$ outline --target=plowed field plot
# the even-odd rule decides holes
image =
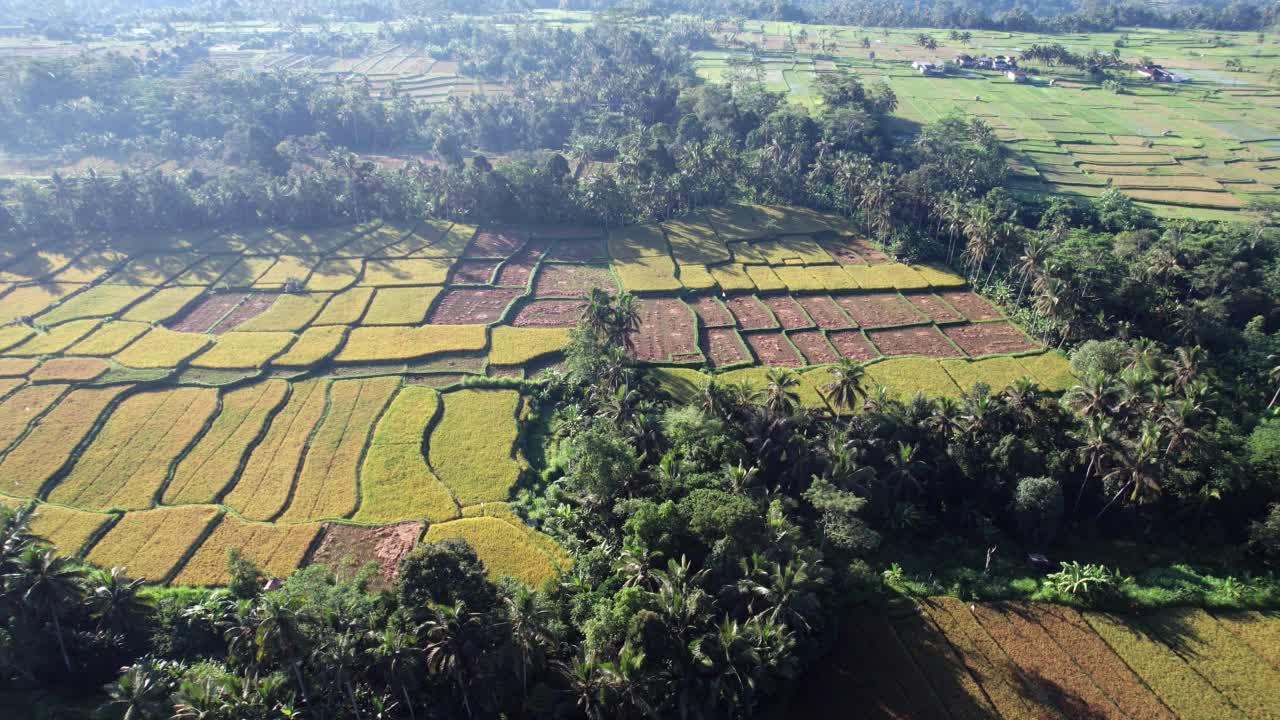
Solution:
[[[573,262],[586,262],[604,260],[608,257],[603,239],[597,237],[580,239],[562,239],[552,242],[546,260]]]
[[[418,522],[403,522],[394,524],[372,527],[357,525],[331,524],[326,527],[322,539],[310,558],[311,563],[322,563],[334,568],[350,565],[353,570],[371,562],[378,564],[381,582],[375,584],[386,586],[395,576],[399,562],[412,548],[422,533],[422,524]]]
[[[936,295],[930,294],[914,294],[906,296],[909,302],[933,322],[947,322],[960,321],[965,319],[961,314]]]
[[[462,260],[454,264],[449,283],[456,284],[485,285],[490,283],[501,261],[495,260]]]
[[[234,308],[248,297],[248,293],[227,293],[212,296],[200,303],[186,314],[177,322],[171,325],[171,329],[184,332],[192,332],[203,333],[208,331]]]
[[[500,319],[511,301],[520,295],[522,291],[512,288],[450,288],[441,294],[428,319],[429,324],[451,325],[488,324]]]
[[[527,237],[522,233],[513,230],[497,229],[483,229],[477,232],[471,243],[464,253],[464,257],[471,258],[506,258],[511,256],[523,246]]]
[[[251,294],[220,321],[207,331],[214,334],[218,334],[232,330],[267,311],[277,300],[278,294]]]
[[[999,319],[1003,316],[991,303],[971,291],[960,291],[946,291],[938,293],[940,297],[957,310],[967,319],[973,321],[982,321]]]
[[[821,364],[835,362],[839,357],[835,351],[827,341],[823,333],[816,330],[804,330],[790,333],[790,338],[792,342],[802,353],[809,364]]]
[[[878,293],[880,294],[838,296],[835,302],[861,327],[876,327],[893,326],[921,322],[925,319],[902,295],[895,293]]]
[[[953,357],[961,355],[934,326],[928,325],[867,331],[867,336],[875,344],[882,354],[889,356],[906,355],[922,355],[932,357]]]
[[[603,265],[587,265],[543,264],[534,282],[534,296],[541,298],[545,297],[558,298],[579,298],[591,288],[599,287],[611,293],[616,293],[618,289],[617,283],[609,271],[608,267]]]
[[[701,345],[712,367],[716,368],[750,361],[750,357],[737,331],[730,328],[710,328],[702,332]]]
[[[778,327],[776,320],[762,303],[753,296],[737,296],[726,299],[725,303],[737,321],[738,327],[745,330],[770,329]]]
[[[800,329],[806,329],[814,327],[814,323],[795,299],[789,296],[775,296],[764,299],[766,306],[770,309],[781,325],[783,329],[789,330]]]
[[[820,329],[844,329],[852,326],[848,317],[831,297],[823,295],[803,296],[796,300]]]
[[[802,359],[782,332],[759,332],[746,334],[744,337],[747,344],[760,363],[767,366],[798,367],[804,364]]]
[[[581,318],[587,303],[580,300],[535,300],[523,306],[512,319],[511,324],[516,327],[574,327]]]
[[[841,330],[829,332],[827,337],[831,344],[841,356],[862,362],[877,358],[878,354],[876,350],[858,330]]]
[[[695,318],[688,306],[676,299],[646,299],[640,301],[640,328],[632,335],[633,353],[637,359],[650,362],[677,362],[691,360],[690,356],[700,356],[696,343]]]
[[[1025,352],[1036,349],[1038,345],[1032,341],[1010,322],[997,322],[947,326],[942,330],[953,342],[971,356]]]
[[[850,240],[846,239],[819,240],[819,245],[841,265],[861,265],[868,264]]]
[[[703,327],[711,328],[720,327],[731,327],[736,324],[732,315],[720,301],[710,296],[701,296],[688,301]]]

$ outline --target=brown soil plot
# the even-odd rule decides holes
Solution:
[[[868,240],[862,239],[856,239],[851,241],[851,245],[854,249],[864,260],[867,264],[879,264],[891,262],[891,258],[882,251],[873,245]]]
[[[841,238],[836,239],[824,240],[819,241],[819,246],[834,258],[840,265],[864,265],[868,263],[857,250],[852,240]]]
[[[256,294],[249,294],[247,298],[221,321],[208,330],[215,335],[232,330],[238,326],[260,315],[273,305],[279,295],[274,294],[258,293]]]
[[[831,344],[841,356],[862,362],[877,358],[879,355],[873,346],[863,337],[862,333],[856,330],[842,330],[827,333],[827,338]]]
[[[596,265],[542,264],[534,283],[534,297],[579,298],[591,288],[600,287],[613,294],[617,294],[618,286],[607,266]]]
[[[428,318],[428,324],[445,325],[488,324],[499,320],[511,302],[523,292],[512,288],[451,288],[443,291]]]
[[[752,333],[745,335],[746,343],[761,364],[769,366],[798,367],[803,365],[802,359],[791,345],[784,334],[780,332],[764,332],[760,333]]]
[[[726,305],[737,321],[738,327],[745,330],[770,329],[778,327],[777,323],[764,305],[755,296],[733,296],[724,301]]]
[[[933,325],[898,328],[868,331],[867,336],[885,356],[907,355],[920,355],[932,357],[953,357],[961,355]]]
[[[866,295],[845,295],[836,297],[836,302],[859,326],[868,327],[894,326],[922,322],[926,319],[899,293],[879,293]]]
[[[935,322],[947,322],[960,321],[965,319],[961,314],[936,295],[930,294],[913,294],[905,296],[910,303],[921,311],[926,317]]]
[[[774,296],[766,298],[764,302],[780,323],[782,328],[788,330],[814,328],[814,323],[795,299],[789,296]]]
[[[574,327],[581,318],[586,305],[586,301],[576,300],[535,300],[523,306],[511,321],[512,325],[518,327]]]
[[[751,358],[747,354],[736,330],[729,328],[712,328],[703,331],[701,344],[710,364],[714,368],[745,362],[749,362]]]
[[[790,333],[790,338],[792,342],[801,352],[809,364],[821,364],[834,362],[840,358],[835,351],[827,341],[823,333],[817,330],[804,330]]]
[[[374,527],[340,524],[327,524],[322,540],[310,559],[311,563],[322,563],[334,568],[345,562],[351,562],[356,569],[371,561],[378,564],[382,585],[389,584],[396,574],[399,562],[413,547],[422,532],[422,524],[417,522],[404,522]]]
[[[844,329],[852,326],[848,317],[831,297],[822,295],[804,296],[796,299],[812,320],[822,329]]]
[[[967,291],[954,290],[937,293],[940,297],[971,321],[982,321],[999,319],[1003,316],[993,305],[973,292]]]
[[[735,320],[724,305],[712,296],[700,296],[688,302],[704,327],[710,328],[717,327],[731,327],[735,325]]]
[[[695,322],[694,315],[682,301],[674,299],[645,299],[640,301],[640,330],[632,334],[633,354],[639,360],[653,362],[666,362],[674,356],[688,356],[700,354],[696,345]]]
[[[526,238],[524,234],[511,230],[483,229],[479,230],[462,256],[469,258],[507,258],[516,252],[524,245]]]
[[[204,333],[210,329],[233,308],[248,297],[248,293],[226,293],[212,296],[204,300],[191,310],[176,323],[169,326],[173,331]]]
[[[997,322],[947,326],[943,330],[950,339],[968,354],[975,357],[983,355],[1016,353],[1030,351],[1039,347],[1010,322]]]
[[[489,284],[501,261],[496,260],[459,260],[453,267],[449,283],[456,284],[483,285]]]

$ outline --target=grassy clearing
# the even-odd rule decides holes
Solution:
[[[959,388],[937,360],[927,358],[903,357],[883,360],[867,366],[867,373],[873,381],[885,387],[891,395],[902,400],[908,400],[919,391],[929,397],[959,397],[961,393]]]
[[[100,326],[89,335],[66,350],[67,354],[95,356],[109,356],[118,353],[134,340],[151,329],[149,324],[139,322],[109,321]]]
[[[126,285],[97,285],[73,296],[36,318],[36,323],[50,326],[84,318],[112,316],[152,292],[154,288],[150,287]]]
[[[39,369],[30,374],[31,382],[60,382],[75,381],[82,382],[92,380],[100,376],[110,368],[104,360],[96,358],[66,358],[61,357],[48,360],[41,365]]]
[[[217,391],[213,389],[179,388],[174,390],[142,393],[130,396],[115,409],[93,441],[78,457],[69,475],[49,493],[51,501],[93,510],[140,509],[151,507],[175,460],[204,428],[217,406]]]
[[[25,432],[30,422],[54,404],[69,387],[65,385],[47,384],[27,386],[0,403],[0,451],[5,450]]]
[[[505,501],[520,472],[520,466],[514,458],[514,445],[518,436],[518,427],[515,414],[520,402],[519,393],[507,390],[462,390],[444,395],[442,418],[431,434],[429,445],[430,465],[462,506],[494,501]]]
[[[446,282],[448,274],[453,262],[453,258],[414,258],[410,259],[372,259],[366,261],[364,273],[359,285],[376,287],[426,285],[442,285]]]
[[[85,286],[78,284],[55,284],[51,283],[34,286],[19,287],[0,298],[0,325],[21,317],[37,315],[46,308]]]
[[[347,517],[356,510],[359,464],[375,421],[399,386],[400,377],[381,377],[368,379],[331,382],[326,416],[311,440],[288,507],[281,518],[281,522],[299,522]]]
[[[218,369],[253,369],[263,367],[273,358],[285,350],[295,338],[291,333],[281,332],[237,332],[233,331],[217,336],[213,346],[193,359],[190,363],[192,367]]]
[[[162,327],[153,327],[150,331],[118,353],[113,357],[117,362],[128,367],[141,369],[154,368],[169,368],[177,366],[190,357],[204,349],[211,341],[209,337],[205,335],[172,331]]]
[[[130,576],[158,583],[167,580],[192,547],[223,512],[215,506],[184,506],[126,513],[92,548],[86,558],[88,562],[103,567],[125,567]]]
[[[642,224],[609,229],[607,243],[610,256],[616,260],[634,260],[645,257],[668,256],[668,244],[660,226],[656,224]]]
[[[103,388],[78,389],[68,394],[35,424],[25,438],[8,452],[0,463],[0,492],[18,497],[36,497],[47,481],[70,459],[71,454],[93,427],[106,407],[132,386],[122,385]]]
[[[365,327],[354,328],[336,357],[337,362],[362,362],[416,359],[447,352],[479,351],[484,349],[487,342],[485,325],[453,325],[412,327],[400,326]]]
[[[477,517],[460,519],[430,526],[424,539],[429,542],[435,542],[449,538],[459,538],[467,541],[484,564],[491,578],[511,577],[527,585],[539,586],[557,575],[557,569],[549,556],[523,532],[504,520],[488,517]]]
[[[1024,377],[1034,377],[1016,359],[1003,356],[996,356],[974,361],[959,358],[941,360],[940,364],[961,389],[967,391],[978,383],[984,383],[994,392],[1001,391],[1017,380]]]
[[[567,346],[569,337],[569,328],[548,328],[497,326],[491,330],[491,347],[489,355],[490,362],[497,365],[512,366],[524,365],[542,357],[560,352]]]
[[[315,325],[351,325],[359,322],[375,292],[375,288],[357,287],[335,294],[317,317],[313,321]]]
[[[203,287],[166,287],[158,290],[152,295],[130,309],[122,316],[124,320],[151,323],[163,322],[177,315],[205,292]]]
[[[254,562],[268,575],[274,577],[286,577],[300,566],[322,527],[317,523],[298,525],[278,525],[247,522],[227,513],[173,579],[171,584],[199,586],[225,585],[230,579],[227,570],[227,555],[229,550],[238,549],[243,557]]]
[[[331,296],[326,293],[301,293],[297,294],[281,294],[266,311],[237,326],[236,330],[247,332],[296,332],[307,326],[317,315],[329,300]]]
[[[712,226],[708,222],[688,221],[670,221],[662,224],[662,228],[666,234],[671,250],[672,255],[681,266],[690,265],[710,265],[730,261],[731,254],[727,246],[719,237]]]
[[[667,255],[653,255],[614,261],[613,267],[624,289],[637,293],[652,292],[670,292],[679,290],[683,287],[675,274],[675,264]]]
[[[1070,363],[1060,351],[1047,351],[1038,355],[1019,357],[1016,361],[1027,371],[1047,390],[1054,392],[1060,392],[1069,389],[1079,383],[1071,371]]]
[[[434,287],[409,287],[379,288],[361,322],[366,325],[415,325],[423,322],[429,310],[442,288]]]
[[[6,354],[22,356],[43,356],[61,352],[85,337],[97,327],[101,321],[96,319],[73,320],[44,331],[40,331],[18,346],[6,351]]]
[[[270,520],[283,510],[295,477],[313,430],[320,421],[326,406],[327,381],[319,379],[294,383],[288,403],[273,419],[261,442],[254,448],[230,493],[225,497],[225,503],[251,520]]]
[[[362,497],[359,509],[353,519],[362,522],[393,522],[407,518],[422,518],[432,522],[439,522],[458,517],[459,509],[448,490],[428,468],[422,449],[428,426],[440,409],[440,397],[433,388],[418,386],[406,386],[400,390],[378,423],[363,463],[360,478]]]
[[[343,326],[322,326],[308,328],[304,330],[287,352],[271,360],[271,365],[278,367],[305,367],[321,361],[335,353],[347,335],[347,328]]]
[[[729,292],[738,291],[754,291],[756,286],[752,278],[748,275],[744,266],[736,264],[729,264],[710,268],[710,273],[722,290]]]
[[[268,419],[284,401],[289,391],[288,382],[281,380],[270,380],[234,390],[223,395],[221,410],[207,431],[180,461],[162,497],[164,504],[213,503],[234,481],[249,447],[262,433]]]

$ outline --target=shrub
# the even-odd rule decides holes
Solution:
[[[1126,579],[1117,571],[1113,571],[1100,564],[1082,564],[1076,561],[1063,562],[1059,571],[1046,576],[1045,581],[1047,585],[1060,595],[1073,599],[1087,605],[1097,607],[1118,598]]]
[[[400,562],[396,586],[403,608],[426,608],[430,603],[451,604],[461,601],[475,612],[491,607],[497,599],[494,589],[486,580],[486,568],[471,545],[466,540],[455,537],[445,537],[419,545]]]
[[[1088,340],[1073,350],[1070,355],[1070,365],[1076,376],[1082,377],[1093,372],[1100,372],[1106,375],[1117,375],[1127,364],[1128,343],[1117,338],[1107,340]]]
[[[751,500],[743,496],[711,488],[701,488],[693,491],[679,503],[681,510],[687,515],[690,531],[699,537],[709,546],[726,536],[742,543],[748,543],[752,537],[765,532],[765,522],[762,512]]]
[[[1267,493],[1274,495],[1280,492],[1280,418],[1270,418],[1258,425],[1250,435],[1247,442],[1249,463],[1254,473],[1255,480],[1264,486]]]
[[[1249,527],[1249,542],[1252,547],[1259,552],[1270,562],[1274,564],[1280,564],[1280,503],[1270,505],[1267,515],[1264,520],[1252,522]]]
[[[1036,544],[1044,544],[1050,542],[1057,533],[1065,508],[1063,493],[1061,486],[1055,479],[1044,477],[1034,477],[1019,479],[1014,495],[1012,506],[1023,536]]]

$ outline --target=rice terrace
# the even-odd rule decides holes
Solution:
[[[0,8],[0,717],[69,720],[831,718],[1280,719],[1280,6],[1271,1],[922,0],[431,1],[13,1]]]

